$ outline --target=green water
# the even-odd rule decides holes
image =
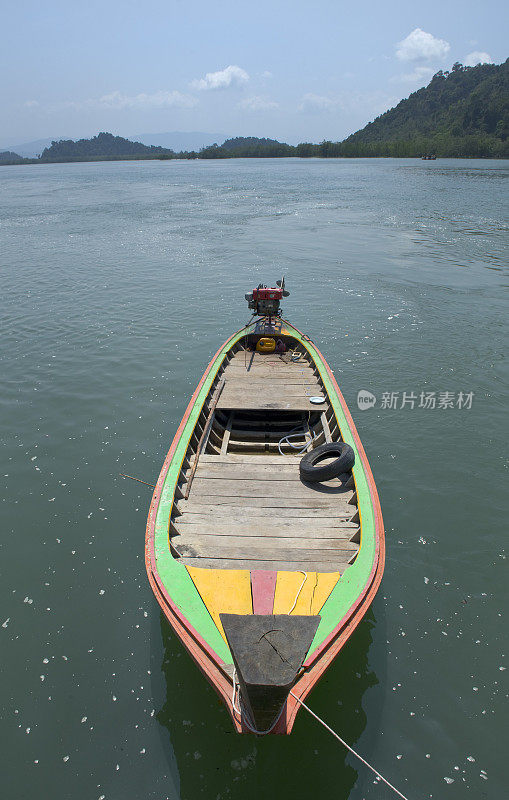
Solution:
[[[98,163],[1,168],[0,207],[2,282],[1,392],[2,492],[1,583],[2,798],[20,800],[33,796],[55,800],[169,800],[333,797],[337,800],[382,800],[394,796],[302,710],[290,738],[236,736],[223,707],[171,632],[151,594],[144,570],[144,528],[151,490],[119,476],[120,471],[154,482],[191,394],[216,348],[248,319],[244,293],[285,273],[290,291],[285,314],[317,343],[336,373],[366,449],[380,494],[387,536],[387,561],[383,584],[368,615],[309,699],[309,705],[410,798],[502,798],[507,786],[502,744],[507,730],[506,522],[507,365],[503,360],[507,336],[507,161],[377,160]],[[473,392],[472,408],[418,408],[420,392],[466,394]],[[360,412],[355,398],[362,388],[377,396],[376,406]],[[399,392],[397,408],[383,408],[382,395]],[[418,398],[400,408],[403,391]]]

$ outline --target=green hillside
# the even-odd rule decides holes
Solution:
[[[454,64],[450,72],[439,72],[434,75],[428,86],[417,91],[359,131],[350,136],[341,143],[341,155],[417,155],[427,152],[433,152],[440,156],[509,156],[509,59],[501,65],[485,64],[472,67],[464,67],[458,63]]]
[[[173,156],[173,151],[160,147],[145,145],[139,142],[134,142],[119,136],[115,136],[110,133],[102,132],[90,139],[52,141],[50,148],[45,148],[40,157],[41,162],[55,162],[105,159],[109,160],[131,158],[156,158],[162,156]]]

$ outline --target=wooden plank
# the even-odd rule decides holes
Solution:
[[[316,387],[309,387],[306,385],[288,385],[284,383],[278,385],[268,384],[262,388],[259,386],[243,385],[238,388],[234,388],[227,384],[221,401],[225,403],[225,397],[227,397],[229,402],[233,400],[249,398],[253,398],[257,401],[264,401],[271,399],[278,401],[283,401],[288,399],[313,397],[316,393]]]
[[[218,518],[224,520],[226,514],[230,520],[244,520],[259,521],[259,525],[267,522],[267,518],[272,518],[279,523],[279,519],[301,519],[304,525],[308,520],[318,524],[324,521],[337,518],[349,520],[355,513],[355,508],[345,501],[336,500],[333,505],[308,507],[276,506],[270,505],[266,507],[255,505],[248,506],[223,503],[214,505],[195,502],[191,499],[188,503],[181,505],[182,515],[175,518],[175,522],[178,526],[182,522],[187,523],[194,517],[198,517],[199,521]]]
[[[275,535],[270,532],[276,529],[281,530],[281,536],[286,531],[291,531],[288,535],[311,536],[310,531],[318,531],[326,528],[343,529],[350,536],[359,528],[358,523],[352,521],[351,505],[335,510],[334,515],[309,517],[295,515],[287,516],[288,509],[281,509],[279,513],[275,513],[254,517],[248,514],[238,513],[240,509],[230,508],[226,514],[220,506],[210,506],[216,510],[214,514],[186,512],[174,520],[175,530],[182,533],[187,526],[201,526],[204,533],[211,533],[225,535]]]
[[[257,364],[246,367],[242,364],[230,364],[224,370],[223,375],[227,376],[235,374],[247,376],[254,375],[261,376],[265,375],[298,376],[316,376],[315,368],[307,365],[301,365],[285,364],[281,363],[262,364]]]
[[[213,558],[187,557],[182,559],[182,564],[209,569],[234,570],[238,569],[255,570],[262,570],[293,571],[302,569],[306,571],[312,570],[323,573],[339,571],[343,575],[349,565],[347,560],[338,558],[337,562],[333,564],[329,561],[309,560],[283,561],[285,560],[270,561],[266,559],[232,558]]]
[[[238,554],[248,557],[264,557],[259,555],[259,551],[270,555],[270,559],[282,553],[287,554],[291,552],[306,553],[326,551],[348,553],[349,556],[358,552],[358,545],[351,542],[346,537],[326,538],[295,537],[265,536],[222,536],[190,534],[186,533],[172,538],[172,546],[180,553],[201,556],[226,556],[230,554],[234,557]],[[193,551],[191,554],[189,548]]]
[[[261,465],[237,464],[233,465],[223,464],[201,464],[196,472],[195,478],[230,480],[293,480],[300,481],[299,469],[298,464],[288,464],[279,466],[273,465]]]
[[[258,393],[269,393],[273,394],[278,393],[282,396],[287,396],[292,397],[297,396],[308,395],[313,396],[324,393],[318,382],[309,381],[309,380],[293,383],[288,382],[288,380],[274,380],[267,378],[266,380],[254,381],[247,380],[243,381],[226,381],[226,389],[229,394]]]
[[[203,569],[188,565],[187,569],[197,589],[223,638],[227,640],[218,614],[223,613],[252,614],[251,584],[249,571],[242,569],[219,573],[212,569]]]
[[[222,496],[215,494],[197,496],[193,491],[188,501],[179,502],[179,511],[184,511],[188,508],[192,508],[198,505],[211,505],[223,507],[229,507],[246,508],[253,505],[260,509],[292,508],[299,509],[309,509],[337,511],[338,507],[346,503],[354,514],[355,508],[349,501],[353,494],[351,490],[347,490],[342,494],[329,496],[324,494],[314,497],[265,497],[247,498],[243,496],[230,495]]]
[[[200,459],[201,463],[207,462],[213,464],[248,464],[249,466],[264,465],[284,465],[293,464],[298,466],[301,456],[297,455],[289,455],[281,456],[279,453],[275,454],[261,454],[257,455],[228,453],[226,456],[219,455],[203,454]]]
[[[281,363],[288,363],[277,353],[261,353],[255,350],[247,351],[247,360],[253,363],[272,361],[277,361]],[[246,351],[242,350],[243,351],[237,351],[232,354],[232,361],[243,361],[246,356]]]
[[[255,396],[251,397],[240,394],[236,395],[227,393],[224,398],[222,397],[218,404],[218,409],[239,410],[258,410],[301,411],[316,410],[317,407],[311,403],[307,397],[291,397],[281,400],[262,398]],[[323,405],[327,408],[327,402]]]
[[[273,610],[273,614],[318,614],[340,577],[339,572],[325,574],[317,572],[307,572],[306,577],[300,572],[278,572],[277,578]]]
[[[194,476],[202,449],[206,443],[207,435],[210,432],[215,411],[219,399],[225,384],[224,377],[220,382],[217,387],[210,407],[208,416],[199,441],[197,446],[193,465],[187,479],[187,483],[184,496],[187,500],[189,496]]]
[[[338,559],[348,559],[359,550],[357,546],[347,542],[341,542],[341,546],[331,548],[319,547],[306,548],[288,547],[278,547],[276,551],[273,547],[263,546],[263,542],[249,545],[242,543],[242,546],[233,545],[226,539],[224,544],[220,543],[211,547],[208,537],[202,540],[195,538],[192,543],[179,543],[177,550],[182,556],[189,557],[225,558],[262,559],[270,562],[280,560],[287,562],[296,561],[315,561],[336,563]]]
[[[308,377],[299,375],[295,376],[291,375],[258,376],[249,374],[226,376],[226,385],[231,388],[249,386],[258,386],[263,387],[271,383],[275,386],[279,386],[283,385],[295,387],[306,386],[320,387],[319,381],[313,376]]]
[[[243,351],[232,354],[232,355],[228,363],[231,364],[240,363],[244,364],[244,359],[247,355],[247,363],[255,364],[276,362],[285,365],[310,364],[314,363],[311,359],[301,358],[297,360],[293,361],[287,358],[282,358],[280,354],[274,353],[256,353],[252,351],[248,351],[247,354]]]
[[[221,447],[221,456],[225,456],[227,453],[228,445],[230,437],[234,415],[231,411],[228,420],[227,426],[224,432]]]
[[[317,368],[309,362],[286,362],[279,360],[251,361],[248,359],[246,366],[243,359],[234,359],[225,367],[224,372],[228,371],[241,370],[245,373],[250,373],[259,370],[266,370],[296,373],[300,371],[313,371]]]
[[[224,375],[227,383],[242,383],[246,382],[260,384],[270,383],[277,385],[284,383],[296,386],[302,385],[307,383],[314,384],[315,381],[319,383],[317,376],[311,371],[285,372],[263,369],[248,372],[244,371],[225,372]]]
[[[177,523],[175,527],[177,533],[181,536],[228,536],[234,539],[253,537],[261,539],[272,538],[298,538],[302,540],[312,542],[320,538],[341,538],[349,541],[359,525],[352,523],[344,519],[326,518],[323,524],[318,524],[313,520],[309,520],[301,526],[295,518],[291,519],[277,519],[273,524],[269,521],[259,523],[236,521],[231,522],[218,519],[207,522],[200,520],[188,522]]]
[[[326,483],[314,484],[305,484],[298,480],[291,480],[273,481],[269,479],[265,480],[230,480],[219,478],[200,478],[196,477],[193,485],[192,496],[195,498],[199,496],[230,497],[234,495],[240,497],[279,498],[283,497],[290,498],[321,498],[326,497],[330,499],[343,495],[348,491],[341,485],[337,479]]]
[[[332,439],[329,426],[326,415],[325,411],[323,411],[320,416],[321,416],[321,421],[325,437],[326,442],[328,443],[332,442]]]

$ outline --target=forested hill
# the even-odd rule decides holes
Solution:
[[[509,156],[509,59],[500,65],[484,64],[467,68],[456,62],[450,72],[437,72],[427,87],[420,89],[341,143],[342,155],[415,155],[432,152],[444,156]]]
[[[42,162],[61,162],[100,159],[123,159],[131,157],[147,157],[156,158],[162,155],[173,156],[173,151],[160,147],[145,145],[139,142],[134,142],[119,136],[115,136],[110,133],[102,132],[90,139],[81,139],[77,141],[67,140],[53,141],[49,148],[45,148],[40,157]]]

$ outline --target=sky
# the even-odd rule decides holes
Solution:
[[[453,63],[502,62],[507,58],[508,4],[498,0],[472,3],[468,0],[429,0],[425,2],[317,0],[313,3],[296,0],[259,0],[248,2],[189,0],[90,0],[78,4],[69,0],[23,1],[3,5],[0,39],[0,147],[42,138],[89,137],[103,130],[125,136],[172,131],[216,131],[228,136],[263,136],[289,142],[341,140],[425,84],[438,69],[450,69]]]

